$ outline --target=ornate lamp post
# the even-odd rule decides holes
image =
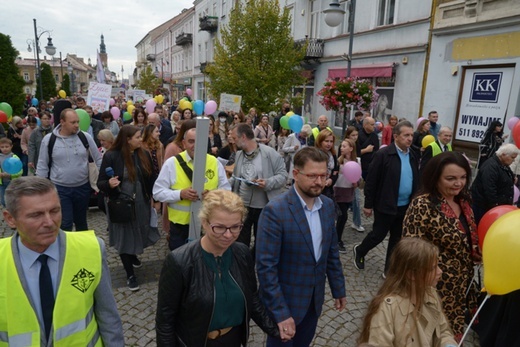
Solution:
[[[40,92],[40,100],[43,100],[42,77],[41,78],[40,63],[39,57],[40,49],[40,39],[43,34],[46,33],[48,34],[48,42],[46,47],[45,45],[46,53],[52,56],[56,55],[56,47],[52,44],[51,32],[47,30],[42,30],[38,35],[37,24],[36,19],[33,19],[34,27],[34,32],[35,38],[33,42],[33,46],[35,51],[36,57],[37,67],[36,65],[37,71],[36,70],[38,81]],[[28,44],[28,51],[31,52],[30,44]]]
[[[69,61],[67,69],[70,79],[70,89],[71,94],[74,94],[76,91],[76,85],[75,81],[76,77],[73,70],[72,64]]]

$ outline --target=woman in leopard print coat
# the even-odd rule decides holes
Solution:
[[[419,237],[430,241],[439,248],[439,266],[443,272],[442,277],[437,286],[441,297],[446,315],[451,324],[455,337],[459,341],[464,331],[464,324],[465,314],[468,309],[473,314],[477,306],[476,299],[479,291],[472,283],[474,272],[474,264],[481,261],[481,255],[478,245],[478,238],[476,225],[470,205],[468,189],[471,172],[468,161],[460,154],[455,152],[444,152],[431,159],[423,172],[422,185],[419,195],[412,200],[406,214],[403,224],[403,236],[410,237]]]

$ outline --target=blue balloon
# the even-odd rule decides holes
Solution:
[[[41,126],[41,121],[39,117],[36,117],[37,126]]]
[[[19,173],[22,169],[23,166],[21,160],[17,158],[11,157],[6,159],[5,159],[2,165],[2,167],[3,171],[12,175]]]
[[[201,100],[196,100],[193,105],[193,111],[199,116],[203,115],[204,107],[204,102]]]
[[[38,99],[34,97],[33,99],[32,97],[31,103],[32,101],[32,106],[37,106],[38,104]]]
[[[303,120],[301,116],[295,114],[290,117],[288,123],[289,123],[289,127],[293,132],[298,133],[300,132],[303,126]]]

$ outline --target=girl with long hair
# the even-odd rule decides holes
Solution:
[[[342,237],[345,226],[348,219],[348,211],[351,206],[355,196],[354,192],[357,185],[357,183],[352,183],[347,180],[342,173],[342,169],[343,165],[350,161],[357,162],[356,155],[356,147],[355,142],[350,139],[344,139],[341,145],[341,154],[338,160],[340,167],[337,180],[333,188],[335,201],[338,205],[341,214],[337,216],[336,229],[338,237],[338,245],[340,253],[346,253],[346,249],[342,240]]]
[[[430,123],[428,119],[423,119],[419,124],[416,130],[413,135],[413,138],[411,147],[417,154],[417,155],[421,156],[425,149],[422,145],[422,141],[426,135],[431,135],[430,128]]]
[[[136,126],[140,129],[143,129],[148,123],[147,115],[144,109],[140,107],[136,107],[133,112],[133,121],[130,125]]]
[[[323,191],[324,195],[332,199],[334,199],[333,187],[338,177],[339,168],[337,159],[336,150],[334,149],[335,137],[334,133],[330,129],[325,129],[320,131],[315,141],[315,146],[327,154],[329,158],[327,165],[327,169],[328,177],[325,182],[325,187]]]
[[[158,128],[153,124],[148,124],[144,129],[142,135],[142,148],[148,151],[152,159],[154,174],[158,175],[162,167],[164,159],[164,148],[163,144],[159,140],[160,133]]]
[[[447,319],[443,312],[441,301],[436,291],[435,287],[442,274],[441,270],[438,265],[439,252],[436,246],[429,242],[418,238],[403,238],[395,247],[391,257],[387,276],[377,294],[369,304],[358,343],[367,343],[377,346],[410,347],[423,347],[427,346],[436,347],[449,347],[458,345],[455,341]]]
[[[359,187],[355,187],[354,192],[354,198],[352,201],[352,206],[351,206],[353,217],[353,222],[351,226],[355,230],[362,233],[365,229],[361,224],[360,191]],[[356,145],[355,150],[356,159],[359,164],[360,150],[358,144],[358,139],[359,133],[357,127],[353,126],[349,126],[346,131],[345,135],[345,139],[349,139],[353,141]]]
[[[148,152],[142,148],[141,130],[137,127],[130,125],[124,125],[111,148],[103,157],[99,175],[97,185],[109,199],[116,199],[122,194],[134,197],[135,207],[135,220],[122,223],[111,222],[109,210],[108,212],[109,245],[115,248],[119,254],[127,276],[127,285],[132,292],[140,289],[134,272],[134,268],[143,266],[137,255],[142,254],[145,248],[156,243],[160,237],[157,227],[152,227],[152,191],[156,178],[153,168],[152,160]]]

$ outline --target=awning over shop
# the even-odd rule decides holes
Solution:
[[[351,67],[351,77],[360,77],[364,78],[375,77],[392,77],[394,65],[393,61],[392,63],[384,63],[380,64],[364,65]],[[341,78],[346,77],[347,73],[347,68],[333,68],[328,70],[328,78]]]

